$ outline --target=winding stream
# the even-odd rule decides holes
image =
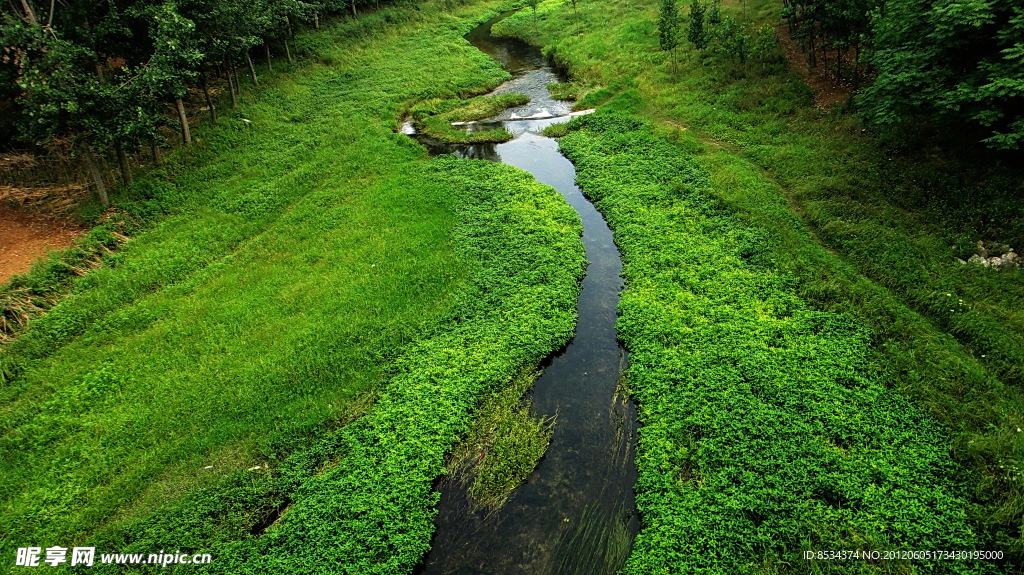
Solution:
[[[547,362],[532,391],[532,410],[535,415],[557,415],[552,441],[545,456],[524,485],[517,489],[504,507],[489,515],[471,510],[464,484],[452,480],[438,485],[442,495],[432,551],[418,571],[421,575],[597,575],[614,573],[623,565],[639,526],[632,490],[636,477],[633,455],[637,419],[633,405],[618,389],[627,354],[617,343],[615,323],[621,283],[621,260],[606,221],[575,185],[575,167],[558,152],[558,142],[539,133],[548,125],[568,121],[569,103],[551,99],[546,84],[562,79],[537,49],[518,40],[491,36],[490,27],[507,13],[479,26],[466,36],[472,44],[501,63],[514,77],[492,93],[527,93],[532,102],[503,111],[488,127],[502,125],[516,137],[507,143],[445,146],[431,145],[431,151],[502,162],[530,172],[538,181],[556,188],[579,214],[584,226],[583,240],[589,265],[578,304],[579,319],[574,338]]]

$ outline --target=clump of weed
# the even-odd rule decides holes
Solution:
[[[494,116],[507,108],[528,103],[530,98],[521,94],[503,94],[494,96],[483,96],[467,99],[435,99],[422,102],[412,107],[410,111],[414,125],[419,132],[444,143],[501,143],[511,140],[513,136],[504,128],[469,131],[452,126],[452,122],[472,122]]]
[[[568,133],[568,127],[567,123],[559,123],[546,126],[542,132],[544,136],[552,138],[560,138]]]
[[[540,373],[538,369],[527,369],[483,400],[476,413],[472,430],[452,451],[448,464],[448,476],[471,483],[468,490],[473,506],[491,511],[498,509],[506,502],[514,490],[524,482],[543,456],[550,442],[555,417],[531,416],[529,403],[523,397]]]

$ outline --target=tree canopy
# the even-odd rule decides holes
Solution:
[[[895,124],[909,117],[922,116],[931,121],[949,123],[980,133],[983,142],[994,148],[1017,149],[1024,143],[1024,5],[1016,0],[886,0],[871,15],[874,48],[869,59],[878,77],[865,91],[863,100],[869,119],[877,124]]]
[[[250,62],[249,53],[256,46],[287,41],[294,24],[318,23],[320,15],[356,9],[356,5],[370,0],[111,0],[100,3],[72,0],[45,3],[41,0],[13,0],[0,10],[0,106],[5,120],[0,123],[0,140],[43,146],[57,139],[70,138],[78,150],[115,150],[122,159],[122,169],[128,169],[122,150],[157,142],[159,126],[168,122],[167,107],[176,104],[183,131],[187,133],[187,119],[180,101],[197,82],[205,88],[205,76],[222,67],[232,68]]]

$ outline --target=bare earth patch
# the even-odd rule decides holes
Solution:
[[[76,238],[81,236],[86,232],[83,228],[59,219],[45,216],[25,213],[0,205],[0,284],[7,282],[13,275],[27,272],[34,261],[47,255],[48,251],[64,249],[71,246]]]

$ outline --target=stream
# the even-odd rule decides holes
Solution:
[[[540,182],[554,187],[580,215],[584,229],[583,240],[589,265],[578,304],[579,319],[573,339],[544,363],[542,375],[535,383],[530,396],[533,415],[557,415],[550,446],[537,468],[502,508],[488,515],[484,510],[474,512],[466,493],[467,485],[456,479],[442,481],[438,486],[441,496],[432,551],[417,571],[420,575],[599,575],[615,573],[624,563],[639,525],[632,489],[636,479],[634,460],[636,416],[632,402],[620,392],[620,380],[627,361],[626,351],[618,344],[615,326],[617,306],[622,285],[620,256],[605,220],[575,185],[575,167],[558,152],[558,142],[540,134],[547,125],[569,121],[570,103],[552,99],[546,85],[564,80],[536,48],[516,39],[491,36],[491,25],[509,14],[503,14],[473,29],[465,38],[497,61],[514,76],[491,93],[524,93],[531,98],[530,104],[509,108],[489,121],[473,124],[466,129],[504,127],[516,137],[502,144],[444,145],[423,141],[433,153],[452,153],[461,157],[497,161],[528,171]]]

